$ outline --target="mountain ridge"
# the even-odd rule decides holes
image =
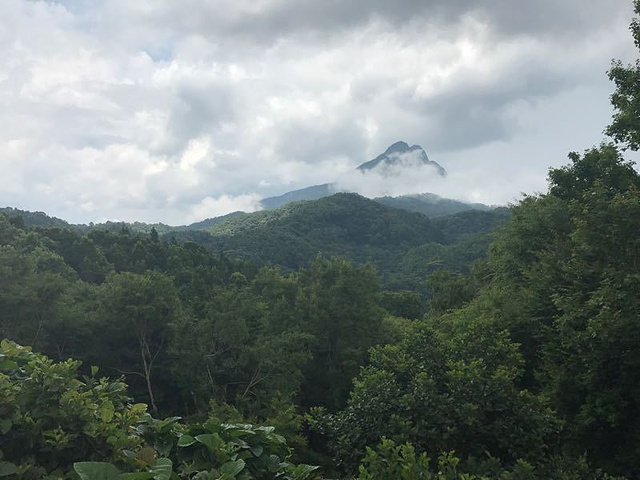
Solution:
[[[404,141],[398,141],[387,148],[385,152],[377,156],[377,157],[358,166],[357,171],[365,172],[386,167],[411,167],[427,165],[435,168],[438,174],[442,177],[446,177],[447,173],[445,169],[435,161],[431,161],[423,148],[418,144],[410,146]],[[402,158],[408,156],[412,157],[406,161]],[[388,176],[388,171],[383,173]]]
[[[391,177],[407,169],[418,168],[426,166],[433,167],[439,176],[443,178],[447,176],[447,171],[435,161],[431,161],[423,148],[419,145],[409,146],[405,141],[398,141],[388,147],[384,152],[373,159],[359,165],[356,170],[363,175],[373,172],[379,173],[384,177]],[[305,200],[315,200],[341,192],[346,192],[333,182],[296,189],[280,195],[263,198],[261,202],[262,209],[269,209],[278,208],[294,201]]]

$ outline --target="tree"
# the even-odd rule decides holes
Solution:
[[[164,355],[168,338],[169,326],[181,318],[181,305],[171,278],[157,272],[150,272],[146,274],[122,273],[109,276],[98,292],[97,332],[103,340],[97,349],[101,358],[99,364],[111,367],[122,373],[141,377],[144,382],[153,411],[158,411],[153,385],[154,375],[159,363],[166,359]]]
[[[338,258],[325,259],[317,258],[310,268],[301,272],[301,280],[306,297],[305,316],[308,320],[307,331],[315,337],[312,353],[313,359],[308,368],[303,386],[303,404],[307,406],[320,405],[333,409],[342,407],[347,398],[352,380],[366,360],[368,349],[381,341],[380,334],[383,315],[383,311],[379,306],[379,287],[375,270],[369,265],[358,266]]]
[[[571,164],[549,173],[550,186],[548,195],[527,198],[514,208],[512,218],[492,247],[489,262],[492,281],[481,297],[497,320],[510,332],[512,338],[521,344],[526,364],[526,383],[529,388],[543,391],[566,424],[567,445],[581,453],[586,451],[589,460],[611,472],[637,476],[638,471],[635,459],[640,448],[640,409],[637,386],[640,382],[639,334],[636,321],[640,315],[640,265],[638,227],[640,223],[640,176],[613,145],[605,145],[581,155],[571,154]]]
[[[539,461],[551,446],[559,425],[541,400],[517,385],[522,372],[522,361],[517,345],[509,341],[508,334],[477,308],[468,307],[432,324],[418,324],[400,344],[377,347],[372,350],[370,364],[362,369],[349,399],[347,408],[333,415],[318,410],[312,418],[313,424],[328,435],[332,449],[341,464],[352,470],[364,453],[367,446],[376,445],[383,436],[398,442],[410,442],[419,450],[432,456],[455,449],[465,460],[471,457],[482,458],[487,453],[508,463],[521,457]]]
[[[614,82],[616,88],[611,97],[611,102],[614,108],[613,120],[605,132],[624,147],[635,151],[640,148],[640,59],[632,65],[625,66],[619,61],[614,61],[608,77]],[[636,47],[640,48],[640,21],[637,17],[632,20],[630,28]],[[634,12],[640,16],[640,0],[634,0]]]

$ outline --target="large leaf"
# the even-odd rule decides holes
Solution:
[[[263,454],[264,449],[265,448],[261,445],[256,445],[251,447],[251,452],[257,457],[258,457]]]
[[[2,477],[10,475],[17,473],[17,466],[12,463],[8,462],[0,462],[0,477]]]
[[[294,479],[299,480],[303,480],[308,478],[320,467],[303,464],[298,465],[289,467],[290,472],[293,476]]]
[[[245,466],[245,462],[240,459],[235,461],[231,461],[227,462],[220,467],[220,473],[230,475],[234,477],[243,470]]]
[[[222,439],[218,434],[202,434],[195,437],[195,440],[199,442],[208,447],[209,450],[213,452],[218,450],[224,447],[225,443]]]
[[[196,443],[196,439],[190,435],[185,435],[181,436],[177,443],[178,448],[179,447],[187,447],[192,445]]]
[[[0,433],[3,435],[7,434],[10,430],[12,426],[12,422],[11,419],[6,418],[1,421],[0,422]]]
[[[172,472],[172,461],[167,458],[159,458],[153,465],[150,470],[155,474],[154,479],[157,480],[169,480],[171,476]]]
[[[82,480],[119,480],[121,472],[112,464],[101,462],[78,462],[74,464],[74,469]]]
[[[18,365],[15,361],[8,360],[2,359],[4,360],[0,360],[0,370],[5,371],[10,370],[14,370],[18,369]]]
[[[102,421],[106,423],[111,422],[114,416],[115,410],[114,406],[112,402],[107,400],[105,403],[103,403],[99,410],[99,413]]]
[[[121,474],[119,478],[121,479],[119,480],[150,480],[155,478],[155,474],[152,472],[137,472],[133,473],[129,473]]]
[[[154,463],[157,457],[157,453],[155,449],[149,446],[145,446],[137,453],[135,458],[140,465],[145,467],[150,465]]]

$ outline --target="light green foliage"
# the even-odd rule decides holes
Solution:
[[[432,460],[424,453],[417,453],[413,445],[409,443],[400,445],[384,437],[375,448],[368,447],[359,469],[358,480],[389,480],[393,479],[408,480],[571,480],[615,480],[615,478],[601,472],[592,470],[583,459],[572,459],[564,457],[554,457],[536,466],[519,459],[512,467],[504,468],[497,459],[489,456],[480,461],[464,462],[453,451],[440,454],[436,462]]]
[[[379,347],[372,351],[370,363],[357,379],[346,409],[333,416],[320,411],[311,417],[312,425],[329,435],[333,450],[339,461],[347,467],[353,466],[368,445],[375,445],[383,435],[398,442],[408,441],[432,454],[442,451],[456,450],[467,456],[482,456],[487,452],[506,461],[512,461],[520,457],[538,459],[544,455],[549,437],[558,427],[552,415],[536,397],[518,387],[523,364],[516,345],[510,342],[507,334],[487,320],[467,321],[479,312],[462,312],[435,325],[419,326],[398,345]]]
[[[141,418],[147,406],[130,404],[123,382],[97,379],[93,376],[78,380],[79,362],[73,361],[54,363],[45,357],[4,339],[0,347],[0,448],[5,460],[16,466],[20,479],[34,479],[67,471],[73,462],[81,460],[98,460],[109,461],[118,459],[125,451],[135,449],[141,444],[140,439],[129,435],[129,431]]]
[[[252,480],[280,478],[284,480],[306,480],[315,478],[315,467],[291,464],[288,460],[291,452],[283,437],[275,433],[273,427],[221,423],[214,419],[201,424],[181,424],[178,416],[159,421],[146,413],[146,404],[131,404],[125,392],[126,384],[95,378],[98,369],[92,368],[92,377],[77,378],[79,362],[71,361],[57,363],[5,339],[0,346],[0,449],[3,461],[0,465],[0,476],[15,474],[19,479],[68,478],[72,468],[81,479],[100,480],[166,480],[178,478],[208,478],[222,480]]]
[[[614,108],[613,122],[608,127],[606,132],[617,142],[623,145],[623,147],[638,151],[640,144],[640,61],[636,60],[633,65],[625,66],[619,61],[614,61],[608,77],[614,82],[616,88],[611,97],[611,102]],[[631,23],[631,30],[636,47],[640,48],[640,21],[636,16]],[[634,0],[634,12],[640,15],[640,1]]]
[[[398,446],[391,440],[383,438],[381,442],[376,449],[368,447],[364,458],[359,468],[359,473],[358,480],[398,479],[399,480],[431,480],[439,477],[435,477],[430,468],[430,458],[425,454],[416,455],[415,449],[411,444],[407,443]]]

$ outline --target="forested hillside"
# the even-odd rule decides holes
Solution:
[[[607,131],[614,141],[569,156],[567,166],[549,169],[547,193],[527,196],[505,211],[472,211],[435,219],[389,207],[349,193],[199,225],[207,231],[169,232],[123,228],[77,228],[39,213],[24,218],[17,210],[0,212],[0,362],[0,476],[19,479],[146,480],[208,479],[495,480],[607,480],[640,478],[640,173],[623,151],[640,149],[640,64],[612,67],[614,119]],[[640,45],[640,20],[631,24],[636,45]]]
[[[258,264],[278,265],[293,269],[308,265],[317,255],[342,257],[359,263],[370,262],[377,267],[384,286],[392,289],[405,288],[420,289],[426,273],[444,266],[458,272],[468,271],[472,262],[484,256],[489,242],[488,234],[504,221],[508,214],[506,208],[486,212],[472,210],[431,220],[422,214],[391,208],[355,194],[340,193],[317,201],[295,202],[277,209],[236,216],[216,224],[204,231],[171,232],[165,237],[181,241],[188,239],[204,245],[213,252],[224,251],[228,256],[244,258]]]

